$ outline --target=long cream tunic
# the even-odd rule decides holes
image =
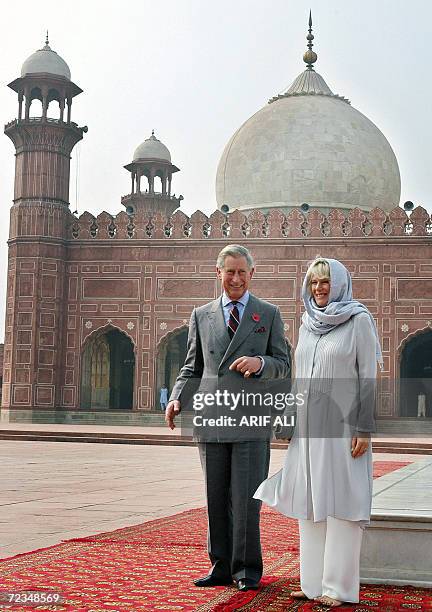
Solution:
[[[303,324],[299,332],[299,339],[295,355],[295,375],[294,392],[304,392],[305,404],[297,409],[296,429],[288,449],[283,469],[261,484],[254,496],[290,517],[323,521],[329,516],[341,519],[359,521],[363,527],[370,519],[372,487],[372,457],[371,444],[365,454],[355,459],[351,455],[351,439],[355,432],[374,432],[374,414],[376,367],[376,340],[372,321],[367,313],[359,313],[326,334],[318,335],[308,331]]]

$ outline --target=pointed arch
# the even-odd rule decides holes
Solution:
[[[135,341],[131,334],[127,331],[112,323],[106,323],[106,324],[91,330],[91,332],[87,335],[82,344],[83,349],[89,340],[94,338],[100,334],[106,333],[111,330],[117,330],[128,338],[131,342],[134,348],[134,351],[136,351]]]
[[[428,322],[426,326],[411,333],[401,342],[398,348],[399,390],[399,415],[407,417],[432,417],[432,327]],[[423,403],[419,398],[423,393],[426,397],[425,412],[418,407]]]
[[[108,324],[97,330],[88,336],[83,344],[81,356],[81,383],[80,406],[85,409],[92,410],[132,410],[135,405],[134,393],[135,369],[135,346],[129,335],[118,327]]]
[[[157,411],[160,407],[159,400],[160,389],[165,383],[170,393],[178,374],[184,362],[186,355],[188,328],[188,324],[184,324],[173,330],[164,336],[159,342],[157,346],[156,369],[156,374],[155,378],[156,382],[154,393],[154,405]]]

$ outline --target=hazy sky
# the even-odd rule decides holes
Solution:
[[[216,207],[214,186],[217,164],[226,142],[242,122],[267,103],[268,98],[285,90],[304,68],[302,57],[305,50],[308,12],[312,8],[318,70],[334,92],[349,98],[354,106],[372,120],[387,137],[398,159],[402,181],[401,201],[410,200],[431,210],[432,184],[429,149],[432,138],[430,110],[431,86],[429,71],[430,22],[432,11],[431,0],[310,0],[306,3],[292,0],[163,0],[131,0],[124,2],[90,0],[21,2],[4,4],[1,23],[0,86],[0,106],[3,124],[17,116],[17,97],[6,85],[19,75],[23,61],[44,44],[45,30],[49,29],[50,46],[68,62],[74,80],[85,92],[73,100],[72,119],[80,125],[88,125],[89,131],[73,153],[70,201],[74,210],[77,158],[79,154],[78,211],[119,213],[121,196],[130,192],[130,174],[121,167],[132,160],[134,148],[150,135],[152,129],[171,151],[173,161],[181,170],[173,178],[173,192],[184,195],[182,209],[188,214],[197,209],[210,214]],[[0,294],[0,341],[3,335],[9,213],[13,195],[14,147],[6,136],[0,138],[1,185],[0,260],[2,268]]]

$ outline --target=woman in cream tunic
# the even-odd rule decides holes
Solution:
[[[318,258],[309,267],[303,286],[303,298],[306,310],[303,315],[295,357],[295,393],[303,393],[304,403],[298,406],[296,427],[282,470],[262,483],[254,496],[288,516],[299,519],[301,591],[293,592],[292,597],[315,599],[331,607],[339,606],[344,601],[359,602],[359,560],[363,529],[370,519],[372,488],[372,456],[369,433],[374,431],[374,416],[376,363],[382,364],[381,351],[374,321],[366,306],[352,299],[352,282],[348,271],[338,260]]]

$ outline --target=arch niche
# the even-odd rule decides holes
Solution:
[[[110,327],[91,335],[87,340],[82,351],[81,384],[81,408],[91,410],[132,410],[134,405],[134,383],[135,361],[134,345],[131,339],[119,329]]]
[[[422,330],[411,338],[407,340],[403,347],[400,360],[400,395],[399,412],[400,416],[409,417],[418,417],[418,395],[423,392],[426,396],[426,417],[432,417],[432,329]]]
[[[162,339],[159,345],[157,355],[157,360],[156,385],[154,403],[156,409],[160,408],[159,400],[160,388],[165,384],[168,389],[168,394],[172,390],[174,383],[186,357],[187,348],[188,326],[186,325],[174,330]]]

